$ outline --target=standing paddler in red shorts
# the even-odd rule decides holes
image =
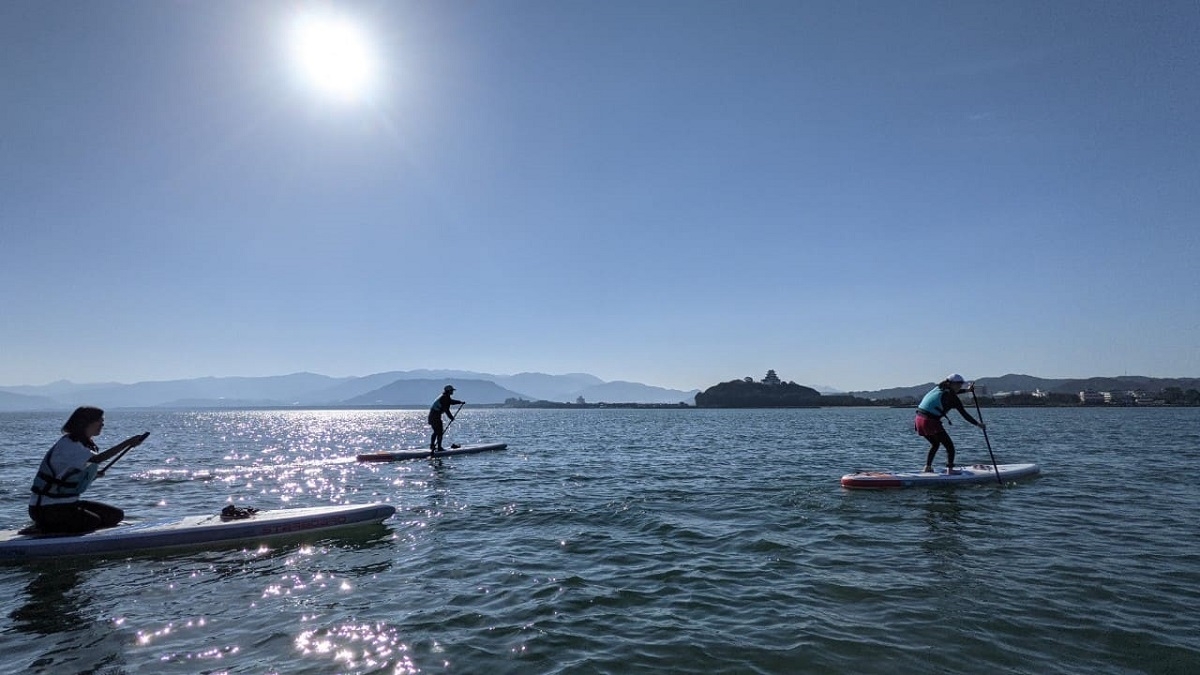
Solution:
[[[956,373],[949,376],[924,396],[918,406],[914,422],[914,428],[916,432],[930,442],[931,446],[922,472],[933,473],[932,462],[940,446],[945,445],[947,456],[947,473],[954,473],[955,446],[940,420],[952,410],[957,410],[966,421],[982,429],[986,428],[984,424],[974,419],[965,409],[957,394],[964,389],[964,378]]]

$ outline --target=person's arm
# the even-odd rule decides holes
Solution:
[[[971,424],[978,427],[982,427],[981,423],[977,421],[974,417],[968,413],[957,394],[951,394],[953,402],[952,405],[960,414],[963,418]]]
[[[102,452],[92,455],[89,461],[96,463],[104,462],[127,450],[139,445],[148,437],[149,431],[142,434],[133,436]]]

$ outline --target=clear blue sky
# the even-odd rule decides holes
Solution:
[[[294,2],[52,2],[7,0],[0,13],[0,385],[274,375],[307,370],[337,376],[422,368],[589,374],[687,390],[775,369],[784,380],[854,390],[918,384],[957,370],[970,378],[1017,372],[1045,377],[1108,375],[1200,376],[1200,5],[1194,1],[1060,2],[375,1],[332,5],[357,25],[375,65],[363,89],[335,96],[301,73],[290,37],[299,13],[323,5]]]

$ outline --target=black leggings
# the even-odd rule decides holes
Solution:
[[[35,506],[29,506],[29,514],[41,532],[66,533],[83,533],[102,528],[115,526],[123,520],[124,514],[122,509],[94,501],[79,500],[75,503]]]
[[[931,443],[931,447],[927,455],[926,466],[931,466],[939,446],[945,445],[947,458],[947,468],[952,469],[954,465],[955,453],[955,449],[953,441],[945,430],[941,430],[934,436],[930,436],[924,437]]]
[[[437,417],[429,417],[428,422],[432,428],[431,440],[430,444],[431,450],[442,448],[442,441],[445,431],[442,418],[439,414]]]

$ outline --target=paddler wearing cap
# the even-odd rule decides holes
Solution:
[[[924,396],[918,406],[914,422],[915,432],[930,442],[930,446],[923,471],[927,473],[933,473],[932,463],[939,447],[944,445],[946,449],[948,473],[954,473],[955,446],[953,442],[940,421],[952,410],[957,410],[963,418],[973,425],[982,429],[986,426],[975,419],[967,412],[958,396],[965,386],[964,378],[955,372],[940,382]]]
[[[446,385],[441,395],[435,400],[430,409],[428,417],[428,422],[432,428],[430,448],[432,452],[443,452],[442,442],[445,429],[441,415],[446,414],[453,422],[454,416],[450,409],[452,405],[460,405],[466,402],[453,399],[452,395],[455,390],[452,385]]]

